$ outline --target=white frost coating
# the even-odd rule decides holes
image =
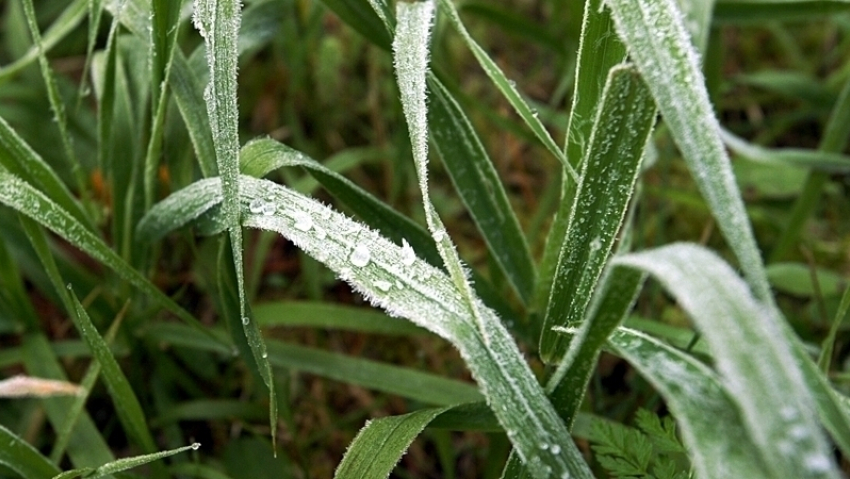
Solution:
[[[678,6],[674,0],[604,0],[609,7],[618,32],[628,47],[630,55],[644,78],[670,131],[728,243],[738,258],[749,283],[758,298],[776,310],[762,262],[731,167],[730,161],[720,137],[720,127],[709,100],[697,53],[691,42]]]
[[[377,280],[379,281],[375,281],[374,285],[380,290],[384,292],[389,292],[392,287],[392,283],[382,280]]]
[[[367,266],[371,258],[371,253],[367,245],[360,243],[355,246],[349,258],[351,264],[357,267],[362,267]]]
[[[255,199],[250,202],[249,207],[250,212],[256,214],[261,213],[263,209],[264,204],[263,200],[259,199]]]
[[[270,200],[266,200],[268,201],[263,202],[261,207],[260,210],[261,214],[268,216],[269,216],[275,213],[276,209],[276,208],[275,204]]]
[[[792,348],[782,330],[782,318],[754,298],[747,285],[725,262],[707,249],[691,244],[675,244],[654,250],[617,257],[611,262],[616,265],[632,267],[651,274],[672,294],[698,327],[710,349],[725,386],[738,403],[744,424],[753,440],[765,456],[774,458],[768,465],[778,474],[790,477],[840,477],[834,467],[812,476],[812,471],[803,468],[798,458],[827,454],[829,448],[814,414],[815,400],[806,384]],[[800,428],[807,430],[810,434],[800,435]],[[782,451],[783,444],[793,449]]]

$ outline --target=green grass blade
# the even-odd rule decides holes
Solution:
[[[67,211],[88,230],[94,231],[95,229],[91,219],[55,172],[11,127],[4,119],[0,117],[0,147],[4,154],[0,154],[0,167],[20,177],[33,185]]]
[[[35,11],[32,0],[22,0],[23,7],[32,39],[38,53],[39,65],[47,91],[50,104],[54,114],[54,119],[58,127],[64,150],[66,160],[76,182],[78,192],[85,197],[88,195],[84,174],[76,157],[68,129],[68,120],[64,103],[60,94],[55,76],[48,62],[42,38],[37,22]]]
[[[499,420],[537,477],[566,474],[590,478],[590,473],[569,435],[510,336],[492,310],[477,303],[484,329],[469,314],[469,305],[458,293],[454,282],[440,270],[419,259],[410,247],[398,246],[365,227],[317,202],[302,196],[280,185],[247,177],[242,178],[243,203],[246,209],[242,215],[245,226],[277,231],[338,274],[374,304],[386,309],[391,315],[403,317],[447,339],[459,349]]]
[[[738,259],[742,270],[757,298],[769,304],[773,301],[761,259],[731,167],[729,160],[719,135],[720,128],[709,100],[696,52],[685,29],[677,6],[673,0],[604,0],[610,9],[618,31],[653,96],[660,111],[719,227]]]
[[[623,328],[616,331],[609,339],[609,344],[615,354],[629,361],[655,388],[664,398],[668,408],[677,420],[682,437],[690,453],[690,457],[697,477],[704,478],[737,477],[790,477],[785,474],[771,475],[757,449],[748,437],[735,403],[729,396],[716,374],[699,361],[640,332]]]
[[[447,409],[441,408],[436,409],[425,409],[399,416],[391,416],[368,421],[349,446],[341,462],[335,472],[334,477],[339,479],[384,478],[388,477],[402,456],[413,441],[432,420]]]
[[[11,431],[0,425],[0,463],[15,471],[22,477],[28,479],[49,479],[60,473],[59,469],[50,461],[29,444]]]
[[[497,25],[504,32],[527,41],[536,43],[547,48],[557,55],[565,55],[564,47],[560,39],[544,28],[537,22],[519,15],[512,9],[488,2],[473,1],[461,3],[457,8],[460,12],[475,16]]]
[[[565,241],[562,245],[540,341],[540,356],[546,362],[558,362],[567,350],[569,338],[552,332],[553,327],[577,327],[585,317],[587,309],[620,229],[636,182],[643,151],[655,119],[655,108],[648,90],[632,66],[621,66],[610,70],[589,142],[587,158],[582,165],[582,180],[577,189]]]
[[[270,426],[272,431],[276,431],[277,419],[277,407],[273,376],[262,337],[255,323],[250,320],[245,291],[242,234],[240,218],[239,152],[237,90],[238,36],[241,19],[241,3],[237,0],[199,0],[195,2],[194,24],[204,38],[210,75],[210,82],[204,91],[222,187],[222,212],[228,229],[239,302],[239,318],[260,376],[267,387],[270,395]],[[276,443],[276,434],[272,432],[272,442]]]
[[[600,8],[602,0],[590,0],[585,4],[577,63],[575,88],[576,92],[573,96],[565,142],[565,151],[568,161],[576,168],[580,168],[584,160],[588,148],[597,107],[601,102],[604,83],[599,79],[606,78],[610,69],[625,60],[626,56],[625,48],[616,36],[611,18],[608,10]],[[535,310],[542,313],[547,307],[562,245],[565,240],[577,186],[561,177],[561,195],[559,207],[548,232],[544,253],[539,265],[539,274],[535,299]]]
[[[69,479],[82,476],[88,479],[96,479],[132,469],[145,464],[156,464],[156,461],[190,450],[197,450],[201,447],[200,443],[195,443],[191,445],[169,450],[137,456],[122,458],[102,465],[96,468],[91,467],[68,471],[54,477],[57,479]]]
[[[398,335],[404,336],[424,334],[424,330],[409,323],[373,310],[357,307],[319,302],[293,301],[281,301],[254,305],[252,309],[255,319],[261,327],[307,327],[356,331],[373,334]]]
[[[763,24],[770,21],[793,21],[810,20],[850,11],[850,3],[846,0],[716,0],[716,5],[714,10],[713,21],[719,24]]]
[[[159,305],[188,323],[203,329],[191,315],[153,285],[137,271],[124,262],[120,257],[65,210],[30,185],[0,166],[0,202],[35,220],[106,266],[140,290],[151,297]]]
[[[829,372],[833,354],[836,337],[841,326],[844,322],[847,315],[848,310],[850,310],[850,283],[845,289],[828,334],[827,338],[823,341],[820,355],[818,360],[818,364],[825,375]]]
[[[653,275],[673,296],[694,321],[708,345],[724,385],[741,410],[743,423],[774,477],[839,477],[814,412],[815,401],[800,365],[789,358],[795,357],[794,346],[787,340],[783,319],[771,308],[766,308],[750,292],[746,285],[725,262],[707,250],[691,244],[676,244],[654,250],[617,257],[613,264],[639,269]]]
[[[836,173],[850,173],[850,156],[823,151],[791,148],[766,148],[752,144],[742,139],[725,130],[721,130],[721,137],[730,150],[739,156],[750,161],[766,164],[776,164],[789,165],[823,172]]]
[[[76,28],[86,15],[88,0],[76,0],[70,3],[54,22],[45,32],[41,40],[41,51],[45,53],[50,50],[60,42],[72,31]],[[39,56],[39,47],[35,45],[26,52],[26,54],[13,62],[0,68],[0,85],[10,79],[33,62],[38,60]]]
[[[100,335],[85,310],[69,286],[70,295],[75,309],[72,317],[82,338],[86,341],[94,357],[102,367],[102,376],[115,405],[115,409],[125,431],[130,438],[146,453],[151,453],[156,450],[155,442],[147,426],[143,410],[126,377],[109,349],[107,344]]]
[[[470,35],[463,24],[453,3],[449,0],[439,0],[440,7],[447,15],[454,28],[459,32],[485,72],[512,106],[517,113],[534,133],[541,142],[561,163],[572,179],[577,183],[579,179],[577,172],[569,162],[561,148],[557,145],[540,120],[537,113],[529,107],[516,88],[507,78],[498,66]]]
[[[216,176],[218,172],[209,121],[202,92],[203,89],[185,57],[181,52],[175,50],[169,78],[169,84],[185,124],[195,151],[202,174],[206,177]]]
[[[494,166],[469,120],[449,92],[435,76],[429,76],[429,97],[428,122],[434,145],[447,168],[455,188],[480,231],[492,256],[510,283],[524,302],[529,303],[534,289],[535,271],[529,248]]]
[[[474,385],[410,369],[294,344],[271,340],[268,344],[269,360],[275,367],[286,368],[380,391],[421,402],[440,406],[482,400],[481,395]],[[172,323],[152,325],[146,328],[144,334],[158,341],[188,348],[217,352],[228,356],[231,352],[229,348],[181,325]]]
[[[381,48],[390,51],[391,39],[387,32],[388,30],[387,26],[384,22],[375,12],[370,3],[376,0],[372,0],[368,3],[362,0],[357,1],[345,0],[322,0],[323,4],[330,9],[347,24],[370,41]],[[383,7],[378,10],[384,12],[384,15],[387,20],[389,11],[382,2]]]

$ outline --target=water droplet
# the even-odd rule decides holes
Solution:
[[[403,265],[408,266],[412,265],[415,262],[416,256],[415,252],[405,239],[402,239],[402,260]]]
[[[265,350],[261,355],[264,359],[268,358],[268,354]]]
[[[249,317],[245,316],[244,315],[241,319],[242,324],[244,325],[248,325],[250,321]]]
[[[432,236],[433,238],[436,242],[440,242],[445,238],[446,232],[443,230],[437,230],[435,231],[434,231]]]
[[[201,443],[196,442],[191,445],[191,448],[194,450],[199,450],[201,446]]]
[[[326,238],[327,236],[326,230],[318,226],[313,227],[315,235],[317,239],[322,240]]]
[[[305,232],[310,230],[313,226],[313,222],[312,218],[309,213],[301,211],[296,211],[294,215],[295,220],[294,227],[299,230]]]
[[[551,447],[551,452],[556,455],[560,453],[561,449],[561,447],[557,444],[553,444]]]
[[[402,290],[400,289],[405,289],[405,285],[400,280],[396,280],[395,283],[396,288]]]
[[[508,80],[509,85],[513,88],[516,88],[516,82],[513,80]]]
[[[356,245],[349,258],[349,260],[354,266],[361,267],[367,266],[371,258],[371,254],[367,246],[363,244]]]
[[[270,201],[268,201],[263,203],[261,210],[262,214],[266,216],[270,216],[274,214],[276,210],[276,206]]]
[[[380,290],[386,292],[390,290],[392,286],[392,284],[386,281],[380,280],[376,281],[375,281],[374,285]]]
[[[601,249],[602,245],[600,239],[597,237],[592,240],[589,246],[591,251],[592,254],[600,249]]]
[[[264,202],[260,199],[255,199],[250,202],[249,207],[250,212],[254,214],[258,214],[262,212],[264,204]]]
[[[549,449],[549,444],[547,443],[542,443],[540,446],[541,449],[545,451]]]

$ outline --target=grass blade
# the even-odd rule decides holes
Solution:
[[[459,32],[484,71],[502,93],[518,114],[534,133],[541,142],[561,163],[572,179],[577,183],[579,179],[577,172],[568,161],[563,151],[554,141],[538,117],[537,113],[529,107],[516,88],[507,78],[498,66],[470,35],[463,24],[453,3],[449,0],[439,0],[440,7],[447,15],[454,28]]]
[[[29,479],[49,479],[60,473],[59,469],[33,447],[11,431],[0,425],[0,463],[8,467],[19,474],[22,477]]]
[[[678,7],[673,0],[605,0],[619,33],[653,96],[662,116],[729,246],[734,252],[747,279],[757,298],[769,304],[773,301],[759,252],[731,168],[730,162],[720,138],[720,128],[710,103],[696,52],[684,27]]]
[[[246,299],[242,247],[242,231],[240,221],[239,151],[237,89],[238,35],[241,19],[241,3],[237,0],[196,0],[193,20],[196,27],[204,38],[210,75],[210,81],[204,92],[222,188],[222,212],[228,229],[239,302],[239,315],[245,337],[247,341],[259,374],[270,393],[270,425],[273,445],[276,441],[277,409],[273,376],[261,334],[255,322],[251,322]]]
[[[812,169],[818,171],[834,173],[850,173],[850,156],[831,152],[791,148],[777,148],[771,149],[752,144],[742,139],[725,130],[721,130],[721,137],[730,150],[741,157],[751,161],[766,164],[780,164]]]
[[[617,257],[613,264],[639,269],[653,275],[676,299],[697,325],[711,351],[724,385],[741,410],[745,426],[761,454],[765,464],[775,477],[839,477],[814,413],[815,402],[799,364],[791,360],[795,356],[793,347],[786,338],[782,319],[772,309],[764,307],[750,292],[746,285],[725,262],[707,250],[692,244],[675,244],[654,250]],[[784,394],[774,394],[778,390]]]
[[[716,5],[714,10],[713,21],[722,24],[745,24],[754,23],[763,24],[770,21],[798,21],[820,18],[842,12],[850,11],[850,3],[846,0],[716,0]]]
[[[428,122],[435,147],[447,168],[455,188],[483,236],[489,250],[505,276],[524,302],[529,303],[534,289],[535,271],[528,244],[510,205],[502,183],[485,149],[465,114],[449,92],[433,74],[429,79],[429,97]]]
[[[252,307],[253,314],[259,325],[263,327],[308,327],[328,329],[350,330],[373,334],[398,335],[421,335],[426,331],[408,322],[389,317],[385,314],[364,308],[318,302],[294,301],[282,301],[256,305]]]
[[[89,467],[67,471],[54,477],[54,479],[70,479],[83,476],[88,479],[96,479],[135,468],[148,463],[154,463],[164,458],[190,450],[197,450],[201,447],[200,443],[195,443],[191,445],[169,450],[138,456],[123,458],[104,464],[96,468]]]
[[[368,421],[349,446],[333,477],[340,479],[383,478],[388,477],[402,456],[413,441],[432,420],[446,410],[444,407],[437,409],[425,409],[399,416],[392,416]]]
[[[610,70],[589,142],[587,158],[582,165],[582,180],[577,189],[570,217],[566,240],[562,244],[540,341],[540,356],[546,362],[558,362],[567,350],[568,338],[561,334],[551,333],[554,327],[576,327],[585,317],[588,305],[610,254],[626,213],[638,174],[643,151],[655,119],[655,110],[650,93],[632,66],[621,66]]]
[[[580,168],[585,159],[588,148],[597,107],[601,102],[604,84],[599,79],[606,78],[610,69],[624,61],[626,57],[625,48],[615,34],[613,24],[608,10],[600,8],[603,0],[590,0],[585,4],[577,63],[575,92],[573,96],[565,142],[565,151],[567,159],[575,168]],[[539,274],[535,299],[535,311],[543,312],[547,307],[562,245],[566,238],[568,225],[572,210],[577,185],[573,184],[561,177],[561,195],[559,207],[548,232],[544,253],[539,265]]]
[[[763,458],[748,437],[735,403],[729,396],[716,374],[699,361],[640,332],[622,328],[614,332],[608,342],[614,353],[628,361],[660,392],[678,423],[684,441],[688,448],[697,477],[706,478],[735,477],[788,477],[787,475],[769,476],[769,470],[763,463]]]
[[[115,409],[123,427],[128,436],[146,453],[152,453],[157,449],[152,436],[147,426],[143,410],[126,377],[109,349],[107,344],[100,335],[69,285],[70,296],[74,307],[73,319],[81,336],[86,342],[102,369],[102,376],[115,405]]]

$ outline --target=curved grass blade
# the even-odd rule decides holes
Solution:
[[[814,413],[815,399],[806,383],[806,375],[795,358],[794,346],[788,341],[781,317],[758,301],[729,265],[707,250],[692,244],[675,244],[650,251],[620,256],[613,260],[613,264],[635,268],[650,274],[660,281],[695,322],[708,345],[725,387],[742,412],[742,421],[772,475],[776,477],[839,477]]]
[[[559,362],[567,349],[570,338],[551,332],[554,327],[577,327],[585,318],[586,312],[625,216],[638,174],[643,151],[655,120],[655,109],[648,90],[632,66],[624,65],[612,69],[608,76],[589,142],[587,157],[582,166],[582,180],[577,189],[565,240],[562,244],[540,340],[540,356],[546,362]]]
[[[373,310],[357,307],[319,302],[291,301],[263,303],[252,307],[253,314],[260,327],[311,327],[325,329],[336,329],[356,331],[373,334],[398,335],[420,335],[427,332],[409,323]]]
[[[55,76],[48,62],[41,34],[37,23],[35,11],[32,0],[22,0],[23,9],[34,45],[38,53],[39,65],[46,88],[50,104],[54,114],[54,119],[58,127],[65,155],[65,159],[68,163],[72,175],[76,182],[77,189],[84,198],[88,196],[85,180],[80,164],[76,157],[68,129],[68,120],[64,104],[59,91]]]
[[[729,396],[716,374],[699,361],[638,331],[620,328],[611,335],[608,342],[614,353],[628,361],[649,381],[664,398],[668,407],[677,421],[697,477],[704,478],[737,477],[790,477],[784,474],[771,476],[758,450],[749,438],[735,403]]]
[[[601,102],[604,85],[599,79],[606,78],[610,69],[624,61],[626,57],[625,48],[616,35],[608,9],[601,9],[602,0],[590,0],[585,4],[576,71],[575,95],[573,95],[565,142],[565,153],[568,161],[576,168],[581,168],[589,145],[594,119],[597,115],[597,107]],[[577,186],[562,178],[560,203],[547,235],[545,250],[539,265],[539,272],[535,297],[535,310],[542,313],[547,307],[562,245],[565,240]]]
[[[202,174],[206,177],[216,176],[218,173],[209,120],[202,94],[202,88],[197,78],[191,69],[188,62],[182,52],[175,50],[169,78],[169,84],[185,124],[195,151]]]
[[[239,151],[237,89],[238,38],[241,19],[241,3],[237,0],[196,0],[193,20],[196,27],[204,38],[210,77],[210,81],[204,92],[210,122],[223,195],[222,212],[228,229],[239,304],[240,321],[259,374],[270,393],[270,426],[272,433],[273,450],[276,442],[277,405],[273,376],[262,337],[256,323],[250,320],[245,291],[242,234],[240,219]]]
[[[535,272],[532,258],[525,236],[509,203],[505,191],[492,162],[467,117],[448,91],[433,74],[429,79],[429,96],[428,123],[435,147],[449,171],[451,180],[482,235],[492,256],[510,283],[525,303],[529,303],[534,290]]]
[[[41,49],[36,45],[29,49],[26,54],[13,62],[0,68],[0,84],[8,80],[35,61],[39,58],[39,50],[45,53],[50,50],[67,36],[72,31],[76,28],[86,15],[88,0],[75,0],[66,7],[55,21],[45,32],[41,40]]]
[[[673,0],[605,0],[619,33],[653,96],[657,106],[697,184],[730,247],[734,251],[747,280],[759,300],[771,305],[773,300],[760,255],[727,155],[720,138],[720,127],[711,106],[696,52],[684,27],[679,9]]]
[[[0,154],[0,168],[3,168],[29,182],[71,214],[78,221],[90,231],[96,231],[91,219],[55,172],[10,126],[4,119],[0,116],[0,147],[5,154]]]
[[[28,443],[0,424],[0,463],[11,469],[23,477],[29,479],[49,479],[60,473],[58,467],[51,462]]]
[[[194,443],[191,445],[149,454],[119,459],[105,464],[96,468],[89,467],[72,470],[56,475],[53,479],[71,479],[79,477],[83,477],[87,479],[96,479],[132,469],[148,463],[153,463],[162,459],[190,450],[197,450],[201,447],[201,443]]]
[[[428,373],[365,359],[278,341],[270,340],[268,344],[269,360],[275,367],[295,370],[395,395],[428,404],[440,406],[484,400],[474,385]],[[188,348],[217,352],[224,355],[231,355],[230,348],[213,341],[183,325],[171,323],[152,325],[145,329],[145,335],[162,342]]]
[[[100,335],[83,307],[69,285],[70,298],[73,302],[74,310],[72,317],[82,338],[86,341],[94,357],[101,366],[103,379],[113,400],[118,417],[127,435],[146,453],[151,453],[156,450],[155,442],[147,426],[143,410],[126,377],[109,349],[107,344]]]
[[[570,163],[561,148],[557,145],[540,120],[536,112],[530,108],[515,87],[507,78],[498,66],[470,35],[463,24],[453,3],[449,0],[439,0],[440,7],[447,15],[453,26],[461,35],[485,72],[520,116],[541,142],[561,163],[571,178],[578,184],[579,177],[576,171]]]
[[[725,130],[721,130],[721,137],[730,150],[741,157],[751,161],[767,164],[780,164],[812,169],[818,171],[834,173],[850,173],[850,156],[823,151],[789,148],[766,148],[752,144],[740,138]]]
[[[458,293],[454,282],[440,270],[419,259],[409,246],[401,247],[321,204],[271,182],[242,177],[242,193],[246,209],[242,214],[244,226],[277,231],[344,278],[374,304],[397,316],[403,317],[449,340],[462,354],[494,412],[536,477],[566,474],[577,477],[590,477],[590,473],[564,426],[548,401],[514,342],[493,311],[477,303],[484,329],[468,312],[469,305]]]
[[[163,308],[173,313],[188,324],[193,325],[200,330],[204,329],[194,317],[155,287],[145,278],[125,262],[113,251],[65,210],[32,186],[11,173],[0,165],[0,202],[31,218],[41,225],[46,227],[109,268],[154,300]]]
[[[322,0],[323,4],[330,9],[346,23],[374,44],[385,50],[390,51],[391,39],[388,33],[388,16],[389,10],[383,2],[379,4],[374,0],[369,0],[369,4],[363,1],[337,0]],[[373,6],[380,6],[377,10],[383,13],[383,20],[376,12]]]
[[[339,479],[384,478],[388,477],[411,443],[434,418],[444,412],[447,408],[423,409],[405,415],[385,417],[368,421],[349,446],[341,462],[335,472],[334,477]]]
[[[760,24],[771,21],[791,21],[798,22],[802,20],[817,19],[838,13],[850,11],[850,3],[846,0],[716,0],[716,5],[714,9],[713,21],[720,24],[741,24],[756,23]]]

